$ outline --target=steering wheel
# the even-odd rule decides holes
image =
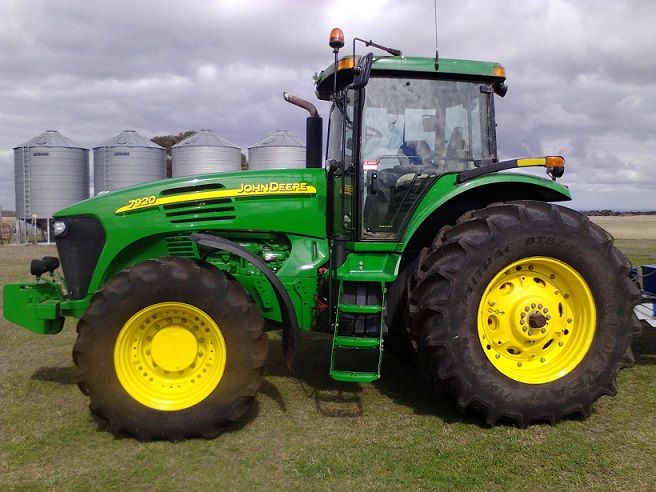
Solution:
[[[365,140],[368,140],[376,138],[380,138],[384,135],[380,131],[373,127],[366,125],[364,134]]]

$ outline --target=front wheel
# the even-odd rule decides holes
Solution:
[[[539,202],[516,202],[491,206],[465,215],[455,225],[440,232],[432,247],[422,252],[416,272],[410,283],[410,308],[413,314],[412,340],[417,350],[420,367],[438,388],[446,388],[455,398],[459,406],[482,414],[491,426],[501,419],[513,421],[523,426],[535,421],[555,422],[570,415],[589,416],[593,402],[601,396],[616,394],[616,372],[632,363],[631,340],[640,331],[632,309],[640,297],[628,277],[626,260],[612,245],[612,237],[582,215],[569,209]]]
[[[164,439],[178,440],[190,437],[215,437],[247,411],[263,379],[268,340],[262,330],[263,320],[253,301],[238,283],[210,265],[180,258],[162,258],[141,263],[117,274],[94,296],[88,310],[78,324],[78,338],[74,350],[74,359],[78,367],[78,384],[90,398],[90,409],[113,433],[133,435],[142,440]]]

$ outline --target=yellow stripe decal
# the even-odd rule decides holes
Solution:
[[[312,195],[316,194],[316,187],[303,182],[289,183],[272,183],[252,184],[241,184],[240,189],[222,189],[213,191],[197,192],[162,197],[150,196],[144,196],[129,200],[128,203],[116,210],[115,214],[123,213],[166,205],[181,203],[224,198],[231,198],[274,195]]]
[[[517,159],[517,166],[519,167],[542,166],[546,165],[546,160],[543,156],[542,158],[529,158]]]

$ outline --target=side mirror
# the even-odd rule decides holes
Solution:
[[[353,79],[352,88],[356,90],[360,89],[366,86],[368,82],[370,75],[372,65],[373,61],[373,53],[369,53],[361,57],[359,61],[357,66],[354,70],[354,75]]]
[[[508,88],[506,84],[502,82],[495,82],[493,85],[494,92],[501,97],[503,97],[506,95]]]

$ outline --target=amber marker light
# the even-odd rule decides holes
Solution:
[[[548,156],[546,157],[545,158],[545,167],[551,168],[558,167],[563,167],[564,165],[565,159],[561,156]]]
[[[339,61],[337,67],[338,71],[346,69],[350,69],[354,68],[355,64],[355,59],[351,56],[347,56]]]
[[[336,50],[340,50],[344,45],[344,36],[343,31],[339,28],[333,28],[330,33],[329,42],[330,47]]]
[[[506,78],[506,72],[504,67],[499,65],[498,65],[494,67],[494,75],[495,77],[499,77]]]

